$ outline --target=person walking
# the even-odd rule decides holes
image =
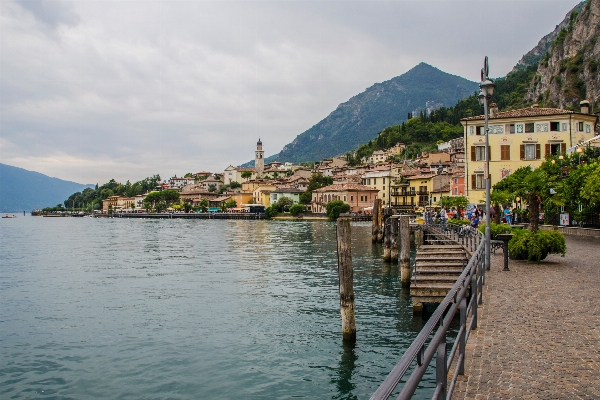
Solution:
[[[507,224],[511,225],[512,223],[512,211],[511,211],[509,206],[506,206],[504,209],[503,213]]]
[[[443,206],[439,214],[441,224],[441,228],[444,233],[446,230],[447,213],[446,208],[447,207]]]

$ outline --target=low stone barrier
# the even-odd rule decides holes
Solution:
[[[585,228],[575,227],[557,226],[551,225],[540,225],[540,230],[555,230],[560,232],[566,235],[584,237],[589,237],[600,238],[600,229]]]

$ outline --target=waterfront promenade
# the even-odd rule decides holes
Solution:
[[[502,272],[502,251],[492,256],[492,268],[486,275],[486,284],[484,288],[484,303],[480,309],[478,329],[472,332],[467,344],[465,376],[460,375],[452,399],[600,399],[600,239],[566,236],[567,252],[565,258],[553,254],[540,263],[510,260],[510,272]]]

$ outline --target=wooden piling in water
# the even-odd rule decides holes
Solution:
[[[398,227],[398,241],[400,245],[400,261],[401,283],[402,287],[410,287],[410,273],[411,275],[410,266],[410,216],[403,216],[398,217],[399,222]],[[415,237],[418,231],[415,233]]]
[[[381,243],[382,241],[383,243],[383,214],[382,203],[381,199],[378,199],[377,205],[378,209],[377,222],[379,229],[377,237],[377,241]]]
[[[399,232],[398,226],[399,222],[399,216],[392,216],[388,219],[391,221],[390,228],[390,262],[397,262],[399,253],[399,241],[398,243],[399,236],[398,232]]]
[[[353,276],[353,271],[351,249],[351,231],[349,218],[338,218],[336,232],[337,240],[338,264],[340,303],[340,309],[342,321],[342,332],[344,341],[356,341],[356,331],[354,305]]]
[[[384,249],[383,257],[384,261],[391,261],[391,218],[388,218],[384,219],[383,239]]]
[[[373,204],[372,217],[372,241],[373,243],[377,242],[379,234],[380,234],[380,222],[381,200],[379,199],[375,199]]]

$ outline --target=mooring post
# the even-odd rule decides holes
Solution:
[[[398,217],[398,241],[400,245],[400,255],[401,283],[402,287],[410,287],[410,273],[411,275],[410,266],[410,217],[407,215],[403,215]]]
[[[383,257],[384,261],[388,261],[388,263],[391,259],[391,225],[392,219],[388,217],[384,219],[383,240],[384,248]]]
[[[381,200],[379,199],[375,199],[373,204],[372,217],[372,242],[375,243],[378,239],[378,238],[380,231],[380,206]]]
[[[340,302],[340,309],[342,321],[342,332],[344,340],[354,342],[356,339],[356,333],[354,303],[353,278],[353,271],[351,249],[351,230],[349,218],[339,218],[337,222],[337,227],[336,231],[337,237],[338,267]]]
[[[399,250],[399,246],[398,242],[399,236],[398,232],[399,216],[393,216],[389,218],[391,222],[390,237],[390,261],[394,262],[398,261]]]
[[[378,210],[377,221],[379,231],[378,229],[377,241],[379,242],[383,242],[383,228],[382,230],[383,224],[383,214],[382,203],[381,199],[378,199],[377,206]]]

